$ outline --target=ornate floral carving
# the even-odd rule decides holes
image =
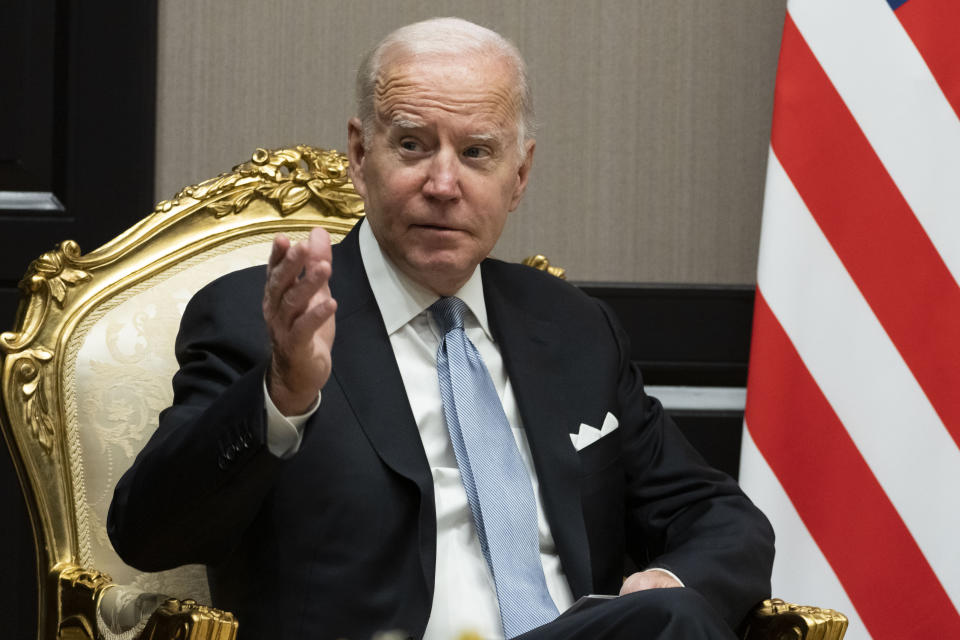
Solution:
[[[68,286],[72,286],[82,281],[90,279],[90,274],[73,266],[78,262],[81,252],[78,244],[72,240],[67,240],[60,244],[54,251],[46,252],[32,262],[21,285],[25,292],[34,293],[45,288],[62,309]]]
[[[808,616],[816,620],[836,620],[846,617],[831,609],[789,603],[779,598],[773,598],[767,601],[764,601],[763,605],[769,608],[773,614],[790,613],[795,613],[802,616]]]
[[[76,241],[68,240],[59,244],[55,250],[43,254],[31,263],[19,286],[29,301],[22,324],[23,332],[4,332],[0,337],[0,348],[7,352],[13,352],[28,344],[35,336],[47,315],[51,302],[62,309],[70,287],[91,279],[91,275],[79,267],[81,251]]]
[[[291,214],[312,200],[329,215],[348,218],[357,218],[363,216],[363,203],[347,176],[347,158],[334,150],[322,150],[299,144],[296,148],[275,150],[257,149],[249,162],[234,167],[233,171],[184,189],[173,199],[157,203],[156,213],[167,213],[185,198],[200,200],[209,199],[228,193],[225,198],[217,199],[205,207],[218,217],[240,213],[257,197],[273,203],[284,216]]]
[[[846,616],[833,610],[792,604],[777,598],[766,600],[756,607],[748,617],[744,638],[748,640],[757,640],[775,637],[779,640],[799,640],[816,638],[818,640],[842,640],[848,625]]]
[[[97,570],[85,568],[71,564],[60,573],[60,579],[74,587],[81,586],[93,591],[106,586],[112,583],[112,579],[109,575]]]
[[[151,616],[141,637],[146,638],[161,638],[173,640],[233,640],[236,636],[238,623],[232,613],[199,604],[192,599],[178,600],[171,598],[162,603]]]
[[[31,433],[46,454],[51,454],[54,444],[55,431],[54,422],[51,416],[44,386],[43,366],[53,358],[53,354],[45,349],[37,348],[22,352],[14,365],[13,372],[13,385],[18,388],[23,401],[24,420],[29,426]]]
[[[523,259],[522,264],[532,267],[539,270],[545,271],[550,274],[561,279],[566,279],[565,269],[563,268],[551,265],[548,259],[540,253]]]

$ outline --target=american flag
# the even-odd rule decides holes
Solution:
[[[743,488],[771,518],[778,536],[773,595],[795,602],[838,609],[851,619],[847,638],[904,639],[960,638],[960,267],[960,0],[789,0],[781,47],[765,196],[741,470]]]

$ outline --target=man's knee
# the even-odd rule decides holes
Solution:
[[[716,611],[697,591],[689,588],[666,588],[640,591],[622,597],[622,613],[630,617],[631,623],[639,626],[635,628],[658,629],[662,637],[677,638],[734,638],[733,633]]]
[[[533,630],[520,637],[524,640],[635,640],[640,637],[646,640],[736,640],[731,631],[709,603],[695,590],[683,588],[642,590],[562,616],[553,622]]]

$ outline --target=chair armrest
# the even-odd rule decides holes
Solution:
[[[842,640],[848,625],[847,617],[835,610],[790,604],[780,599],[769,599],[762,602],[748,615],[742,640]]]
[[[233,614],[187,600],[180,601],[157,594],[146,593],[132,587],[114,584],[108,574],[70,564],[56,565],[51,574],[59,601],[59,619],[56,626],[59,638],[102,638],[109,640],[235,640],[238,624]]]
[[[158,607],[150,617],[138,640],[163,640],[167,639],[200,640],[235,640],[238,624],[232,613],[199,604],[192,600],[188,599],[182,601],[170,598]]]

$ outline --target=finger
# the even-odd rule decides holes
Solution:
[[[329,234],[326,230],[321,227],[314,227],[311,231],[307,240],[310,258],[309,259],[318,261],[325,260],[332,263],[332,255],[331,242]]]
[[[287,259],[278,264],[275,274],[275,280],[272,286],[277,292],[290,286],[292,282],[303,274],[306,267],[312,263],[327,262],[332,262],[332,253],[329,233],[321,227],[314,227],[306,240],[296,244],[288,252]]]
[[[282,327],[289,327],[299,314],[304,312],[318,293],[323,293],[325,297],[329,297],[329,292],[326,288],[331,270],[330,264],[326,261],[315,264],[311,264],[307,266],[303,277],[299,279],[285,291],[281,297],[276,313]]]
[[[328,232],[324,229],[320,227],[314,227],[311,232],[305,243],[304,268],[305,271],[315,264],[323,264],[327,265],[322,272],[317,272],[317,274],[322,276],[321,288],[326,290],[329,293],[328,281],[332,272],[332,248]]]
[[[303,271],[306,249],[302,243],[297,243],[288,249],[283,257],[269,272],[265,290],[265,309],[272,313],[276,313],[280,305],[283,296],[289,288],[295,284],[298,278]]]
[[[304,312],[297,316],[290,328],[290,339],[295,344],[303,344],[312,339],[314,334],[327,322],[334,317],[337,307],[336,299],[325,296],[319,300],[312,303]]]
[[[290,240],[284,234],[280,233],[275,236],[272,243],[270,255],[268,261],[268,270],[277,265],[286,253],[290,245]]]
[[[322,227],[315,227],[311,231],[307,239],[290,247],[289,240],[284,235],[272,254],[272,260],[284,245],[288,248],[272,267],[268,267],[268,278],[265,290],[263,305],[263,314],[269,325],[273,326],[276,317],[277,329],[287,329],[292,321],[303,309],[310,298],[319,289],[324,289],[329,296],[328,280],[332,270],[332,253],[329,234]],[[305,278],[312,264],[328,264],[319,271],[315,271],[311,279]]]
[[[330,297],[330,290],[326,286],[330,273],[330,262],[322,262],[315,265],[309,265],[305,274],[284,292],[274,313],[272,325],[276,330],[289,331],[291,326],[302,313],[316,300]]]

